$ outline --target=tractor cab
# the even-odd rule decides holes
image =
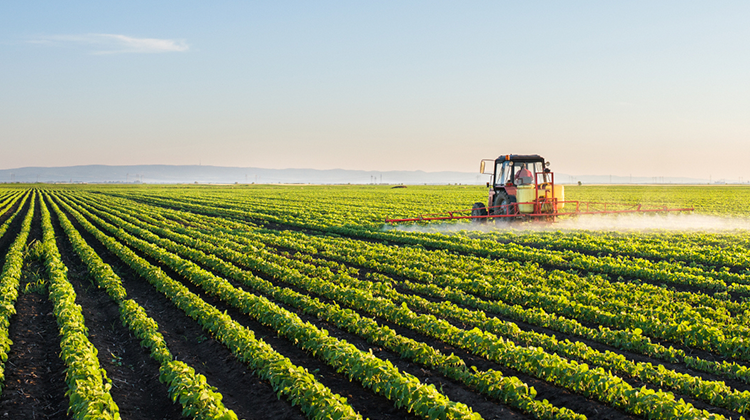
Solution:
[[[535,174],[543,174],[546,166],[543,158],[537,155],[507,155],[500,157],[494,161],[493,185],[495,190],[522,185],[527,185],[534,184],[535,180]]]
[[[549,210],[549,203],[556,199],[562,202],[562,185],[555,188],[553,175],[548,168],[549,164],[540,155],[501,155],[495,160],[487,159],[481,161],[480,172],[492,176],[491,181],[487,183],[489,190],[487,206],[482,203],[475,203],[472,210],[472,215],[493,215],[510,216],[531,213],[541,213]]]

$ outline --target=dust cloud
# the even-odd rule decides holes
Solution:
[[[672,214],[631,214],[609,215],[588,215],[560,217],[556,222],[528,221],[510,222],[500,221],[481,223],[435,223],[423,225],[401,225],[385,226],[383,230],[393,230],[411,232],[438,233],[450,233],[462,231],[476,231],[480,232],[509,231],[520,233],[527,231],[558,231],[579,230],[629,232],[646,231],[695,232],[707,232],[750,231],[750,218],[725,217],[691,213],[674,213]]]

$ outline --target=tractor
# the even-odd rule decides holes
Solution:
[[[551,217],[564,206],[564,189],[562,185],[554,185],[554,175],[549,168],[549,162],[539,155],[516,155],[510,154],[501,156],[494,160],[488,159],[481,160],[479,173],[492,175],[491,181],[486,184],[489,189],[488,200],[486,205],[480,202],[475,203],[472,208],[471,216],[480,216],[474,220],[481,221],[487,220],[484,216],[500,217],[509,219],[536,215],[540,217],[546,215]],[[489,169],[487,163],[493,165]]]

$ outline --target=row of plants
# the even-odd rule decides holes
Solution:
[[[18,202],[20,198],[28,194],[28,191],[18,190],[20,191],[16,191],[10,192],[0,198],[1,202],[0,203],[0,215],[5,213],[12,208],[14,204]]]
[[[0,210],[0,214],[4,213],[8,210],[13,206],[15,202],[20,201],[17,210],[11,214],[0,226],[0,239],[4,236],[10,226],[16,218],[22,211],[24,207],[28,201],[31,195],[30,191],[22,195],[17,195],[11,204],[6,203],[6,207],[4,209]]]
[[[196,374],[194,368],[181,361],[174,359],[157,324],[136,301],[127,298],[127,294],[119,277],[86,242],[55,203],[50,200],[49,204],[58,217],[59,223],[76,253],[86,265],[98,287],[103,288],[118,305],[120,315],[123,325],[127,326],[133,335],[141,340],[141,345],[149,350],[150,356],[159,363],[160,381],[167,384],[170,397],[182,406],[182,414],[197,419],[215,419],[228,420],[237,418],[234,412],[226,408],[222,402],[222,395],[206,382],[204,375]]]
[[[394,281],[394,285],[424,296],[446,300],[464,306],[479,309],[483,311],[563,333],[572,335],[604,344],[623,350],[631,351],[672,363],[682,363],[692,369],[721,376],[725,378],[750,383],[750,367],[726,360],[718,361],[711,361],[688,355],[685,350],[654,343],[647,337],[642,335],[642,330],[614,330],[601,326],[597,328],[586,327],[577,321],[553,314],[549,314],[542,310],[525,309],[517,305],[508,305],[496,300],[481,299],[448,285],[425,284],[406,280],[398,282]],[[381,274],[376,280],[383,281]]]
[[[138,219],[110,207],[109,212],[161,236],[240,264],[249,258],[257,258],[278,264],[274,269],[274,277],[284,281],[303,272],[314,277],[300,280],[308,285],[315,277],[334,281],[352,288],[365,288],[398,304],[406,303],[409,307],[444,318],[453,319],[497,334],[528,346],[540,346],[546,350],[621,373],[658,386],[664,386],[707,402],[743,413],[750,404],[750,392],[740,392],[733,390],[722,381],[706,381],[698,377],[665,369],[662,365],[654,366],[650,363],[635,363],[619,354],[595,350],[581,342],[560,341],[549,335],[523,331],[514,324],[486,316],[483,310],[469,311],[447,302],[436,303],[416,296],[398,293],[391,287],[372,287],[372,283],[357,280],[344,272],[335,275],[329,270],[321,270],[315,266],[307,266],[276,256],[256,247],[250,248],[224,239],[157,221],[145,212],[131,209],[132,215],[137,215]],[[226,263],[207,261],[205,263],[223,274],[238,279],[242,277],[229,268],[225,268]],[[421,285],[441,292],[446,290],[433,285]],[[444,294],[432,293],[427,296],[445,298]],[[392,280],[386,279],[386,285],[395,284]],[[195,260],[206,260],[200,254]],[[138,220],[148,221],[150,225]],[[152,241],[160,239],[152,237]],[[383,280],[382,274],[378,280]]]
[[[408,281],[398,282],[381,274],[368,273],[369,282],[350,277],[347,272],[341,272],[330,278],[337,282],[353,288],[369,289],[376,295],[387,297],[397,304],[406,304],[415,310],[458,321],[464,325],[473,326],[492,332],[527,346],[540,346],[546,350],[578,360],[587,362],[659,386],[665,386],[674,390],[741,413],[747,411],[750,401],[750,392],[740,392],[733,390],[722,381],[707,381],[695,376],[676,372],[661,365],[655,366],[650,363],[634,362],[621,355],[608,351],[602,352],[595,350],[581,342],[559,341],[554,336],[521,330],[517,325],[486,315],[485,310],[498,314],[498,307],[506,306],[493,301],[482,300],[453,289],[432,284],[413,283]],[[726,377],[748,380],[748,368],[734,364],[735,369]],[[308,255],[296,254],[297,259],[324,266],[325,262]],[[415,292],[437,300],[396,292],[395,287]],[[465,305],[479,310],[468,310],[453,303]],[[320,276],[320,270],[312,268],[309,272]],[[290,262],[278,261],[281,266],[291,266]],[[725,373],[715,368],[710,373]],[[256,251],[268,259],[268,255],[262,251]],[[222,242],[222,247],[232,246]],[[640,331],[634,331],[635,335],[640,335]]]
[[[16,312],[15,305],[18,295],[21,275],[24,262],[24,251],[30,231],[34,212],[34,201],[29,199],[30,194],[26,194],[17,210],[3,225],[4,231],[2,237],[13,219],[22,213],[27,201],[31,201],[22,222],[21,228],[5,255],[3,267],[0,276],[0,390],[4,389],[5,379],[5,366],[12,343],[9,334],[10,319]]]
[[[365,264],[371,269],[389,272],[395,263],[402,267],[398,273],[423,282],[435,281],[445,275],[460,277],[471,283],[488,283],[488,287],[506,287],[506,301],[521,304],[526,307],[534,307],[537,302],[529,298],[535,296],[545,298],[554,293],[555,300],[563,300],[564,304],[544,307],[549,311],[563,313],[586,322],[596,322],[618,328],[642,328],[634,323],[653,324],[660,328],[641,329],[669,332],[666,338],[682,341],[687,345],[701,340],[703,328],[713,328],[710,332],[720,335],[714,341],[721,344],[719,338],[725,334],[733,342],[724,353],[730,357],[734,352],[732,345],[742,350],[742,335],[737,333],[748,329],[742,323],[743,315],[736,316],[737,320],[728,326],[705,319],[704,314],[716,318],[733,320],[725,309],[696,305],[692,307],[680,298],[687,293],[676,293],[657,287],[640,284],[610,283],[606,279],[590,276],[584,278],[560,271],[545,272],[533,266],[520,266],[516,263],[507,264],[501,261],[483,259],[473,263],[480,271],[495,267],[491,274],[478,271],[467,277],[467,259],[444,251],[427,252],[418,245],[411,247],[396,247],[385,244],[335,238],[319,238],[297,233],[285,233],[277,235],[279,245],[314,252],[336,253],[342,247],[348,250],[340,252],[349,256],[348,263]],[[565,313],[557,309],[572,308]],[[459,268],[450,269],[452,263]],[[495,293],[492,298],[503,297]],[[581,289],[574,293],[569,290]],[[654,302],[652,306],[645,305]]]
[[[297,366],[262,340],[256,338],[254,333],[200,298],[179,282],[170,278],[160,269],[152,265],[129,248],[103,233],[86,219],[83,215],[56,197],[57,202],[62,208],[76,219],[84,229],[95,237],[110,251],[156,288],[161,293],[225,345],[241,361],[245,363],[261,378],[269,381],[278,394],[285,397],[294,405],[299,405],[301,410],[311,419],[362,419],[347,402],[345,398],[333,393],[304,368]]]
[[[728,269],[716,270],[708,270],[694,264],[690,266],[675,262],[673,258],[666,258],[655,261],[621,255],[613,256],[590,256],[579,253],[574,243],[563,251],[552,252],[547,249],[541,252],[532,248],[515,244],[518,249],[492,246],[491,242],[496,242],[491,235],[481,234],[482,249],[494,249],[493,257],[516,259],[520,261],[533,261],[560,269],[572,269],[645,280],[660,283],[686,285],[702,288],[712,293],[725,293],[718,296],[725,299],[730,297],[727,293],[750,295],[750,276],[745,273],[730,273]],[[298,226],[351,235],[380,236],[384,234],[402,234],[412,240],[414,236],[434,238],[451,241],[456,239],[445,235],[416,235],[412,232],[380,232],[380,229],[366,229],[359,227],[348,227],[341,224],[329,224],[311,223],[306,219],[307,213],[298,214],[295,210],[296,203],[286,203],[281,208],[279,200],[248,205],[237,199],[232,200],[226,198],[211,200],[209,196],[201,195],[200,198],[178,197],[171,198],[172,202],[180,206],[214,214]],[[149,196],[149,200],[165,203],[163,196],[156,198]],[[331,203],[323,213],[329,213],[331,208],[342,208]],[[295,218],[284,218],[284,212],[294,214]],[[277,211],[268,210],[273,206],[277,207]]]
[[[477,194],[486,195],[479,186],[448,189],[438,186],[424,186],[417,188],[392,189],[387,187],[357,186],[338,186],[334,187],[320,186],[255,186],[232,188],[160,188],[156,191],[148,188],[128,191],[117,190],[101,192],[110,195],[117,195],[132,199],[175,201],[200,208],[249,211],[259,220],[267,220],[281,222],[290,221],[296,225],[319,226],[365,225],[370,226],[381,225],[387,217],[400,216],[413,216],[415,204],[431,203],[431,208],[421,213],[429,213],[470,208]],[[367,206],[353,206],[352,203],[367,203]],[[315,211],[309,206],[314,203]]]
[[[5,206],[1,211],[0,209],[0,214],[4,213],[10,209],[16,202],[19,202],[18,207],[15,212],[12,213],[0,226],[0,238],[2,238],[5,234],[16,217],[22,210],[31,195],[31,192],[26,192],[22,194],[15,195],[10,203],[6,202],[4,205]],[[0,205],[1,208],[3,205]]]
[[[488,190],[480,185],[440,186],[424,186],[410,185],[406,188],[394,189],[390,186],[354,185],[338,185],[334,186],[312,185],[287,186],[263,185],[191,186],[152,187],[128,191],[131,196],[168,197],[184,200],[210,200],[223,202],[225,206],[241,209],[256,204],[269,213],[292,216],[295,212],[303,213],[304,219],[325,224],[370,226],[382,224],[385,218],[413,217],[418,215],[470,208],[472,203],[486,199]],[[704,217],[706,213],[722,216],[737,215],[750,216],[746,204],[750,194],[750,188],[734,186],[712,188],[711,194],[706,194],[705,187],[697,186],[567,186],[566,200],[624,203],[696,208],[695,212],[664,217],[670,221],[681,218]],[[319,203],[330,203],[331,209],[325,214],[306,212],[304,208],[312,204],[317,208]],[[352,203],[367,202],[367,206],[352,209]]]
[[[678,263],[664,260],[655,262],[641,258],[631,258],[624,256],[600,256],[586,255],[573,250],[553,251],[520,245],[515,243],[502,243],[489,239],[475,239],[461,235],[449,235],[415,232],[365,230],[346,227],[325,229],[333,233],[359,239],[385,241],[398,244],[417,245],[432,249],[439,249],[484,257],[509,261],[530,262],[538,264],[548,269],[569,270],[580,272],[606,275],[615,278],[634,279],[660,284],[689,286],[704,290],[705,293],[735,293],[743,296],[750,294],[750,277],[743,274],[730,273],[723,271],[719,273],[705,271],[698,267],[687,267]],[[739,305],[741,312],[750,309],[750,299]]]
[[[739,272],[750,269],[750,249],[737,243],[739,233],[709,235],[701,232],[689,233],[680,232],[638,233],[562,231],[561,230],[534,232],[512,231],[469,232],[463,233],[468,237],[476,239],[490,239],[502,242],[512,242],[547,249],[564,251],[570,249],[574,249],[598,255],[625,255],[656,260],[678,261],[689,267],[698,267],[708,272],[713,271],[725,272],[731,270]],[[726,237],[732,241],[715,241],[717,237]]]
[[[639,328],[632,329],[611,329],[601,325],[596,328],[588,327],[573,319],[547,312],[543,309],[532,307],[523,307],[517,304],[508,304],[496,299],[483,299],[455,288],[447,276],[439,276],[440,283],[403,280],[395,281],[383,275],[370,273],[368,277],[429,297],[449,301],[464,306],[481,310],[514,320],[576,336],[611,346],[618,349],[635,352],[671,363],[683,363],[693,369],[722,376],[729,379],[736,379],[750,384],[750,368],[732,361],[709,361],[688,354],[685,350],[652,342]],[[309,254],[295,254],[296,258],[313,262],[318,265],[330,264],[331,260],[346,262],[367,269],[373,267],[367,264],[361,265],[361,259],[346,250],[340,253],[320,252],[330,260],[315,258]],[[410,278],[413,273],[410,269],[397,266],[387,272],[400,277]],[[300,249],[307,249],[307,245],[295,240]],[[266,243],[280,244],[266,238]],[[205,230],[215,236],[217,231]],[[383,269],[382,265],[376,267]]]
[[[257,258],[277,264],[275,278],[286,281],[299,273],[294,272],[291,267],[312,276],[329,279],[345,286],[357,289],[369,289],[377,296],[383,296],[398,304],[405,304],[416,310],[435,315],[441,318],[457,320],[466,325],[473,326],[489,331],[527,346],[539,346],[548,351],[593,364],[659,386],[664,386],[710,403],[743,413],[750,404],[750,392],[740,392],[733,390],[722,381],[707,381],[698,377],[665,369],[662,365],[654,366],[650,363],[638,363],[630,361],[622,355],[607,351],[603,352],[595,350],[581,342],[559,341],[549,335],[523,331],[514,324],[486,316],[483,310],[469,311],[445,301],[439,303],[420,298],[416,296],[399,293],[387,285],[397,284],[388,278],[385,283],[374,287],[372,283],[359,280],[350,276],[345,271],[335,275],[327,269],[327,274],[315,266],[307,267],[276,256],[256,247],[250,249],[245,246],[212,236],[191,233],[198,241],[192,241],[205,250],[212,249],[215,255],[222,255],[223,259],[230,253],[228,249],[238,250],[231,261],[242,262],[244,256],[250,254]],[[180,239],[168,229],[152,229],[154,232],[174,240]],[[431,287],[435,290],[445,291],[445,289],[432,285],[423,285],[419,286]],[[443,298],[444,294],[432,293],[427,296]],[[188,229],[173,228],[177,231],[190,234]],[[140,213],[139,217],[145,219],[149,218]],[[381,274],[377,280],[384,280]]]
[[[426,252],[418,245],[397,248],[377,243],[363,245],[363,241],[350,241],[345,248],[357,251],[354,263],[365,264],[372,270],[388,272],[395,271],[421,282],[453,282],[464,291],[486,298],[500,299],[509,304],[519,304],[525,307],[537,307],[581,321],[617,328],[639,328],[647,335],[718,353],[725,357],[750,361],[750,348],[745,344],[750,340],[749,313],[745,311],[732,315],[720,302],[715,306],[692,306],[675,298],[677,294],[662,288],[636,283],[612,283],[603,278],[589,275],[584,277],[560,271],[544,271],[533,266],[520,270],[509,267],[495,271],[493,275],[475,273],[469,276],[463,269],[447,270],[447,266],[460,259],[446,252]],[[334,246],[321,243],[318,252],[338,253],[345,240],[338,240]],[[503,266],[503,262],[486,260],[488,266]],[[368,247],[367,253],[360,251]],[[309,242],[317,239],[308,237]],[[397,268],[407,265],[406,269]]]
[[[75,303],[76,295],[74,288],[67,279],[67,268],[62,262],[51,221],[50,214],[44,202],[40,201],[42,231],[42,247],[49,284],[49,297],[53,305],[53,312],[59,328],[60,336],[61,359],[66,366],[65,381],[69,387],[66,393],[69,399],[68,413],[75,419],[120,419],[119,409],[110,394],[111,382],[107,377],[106,371],[100,367],[97,350],[88,338],[88,332],[80,305]],[[35,197],[41,196],[36,192]]]

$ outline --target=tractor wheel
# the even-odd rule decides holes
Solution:
[[[493,204],[495,206],[503,206],[494,208],[494,214],[499,215],[507,215],[516,214],[518,210],[516,206],[511,206],[517,202],[515,196],[509,196],[505,193],[501,193],[496,195]],[[510,220],[509,218],[501,218],[503,219]]]
[[[473,204],[473,205],[471,213],[472,216],[484,216],[488,215],[487,209],[486,208],[483,203],[479,202],[477,202]],[[486,221],[488,219],[484,218],[475,218],[477,219],[472,219],[472,222],[477,223],[482,223]]]

